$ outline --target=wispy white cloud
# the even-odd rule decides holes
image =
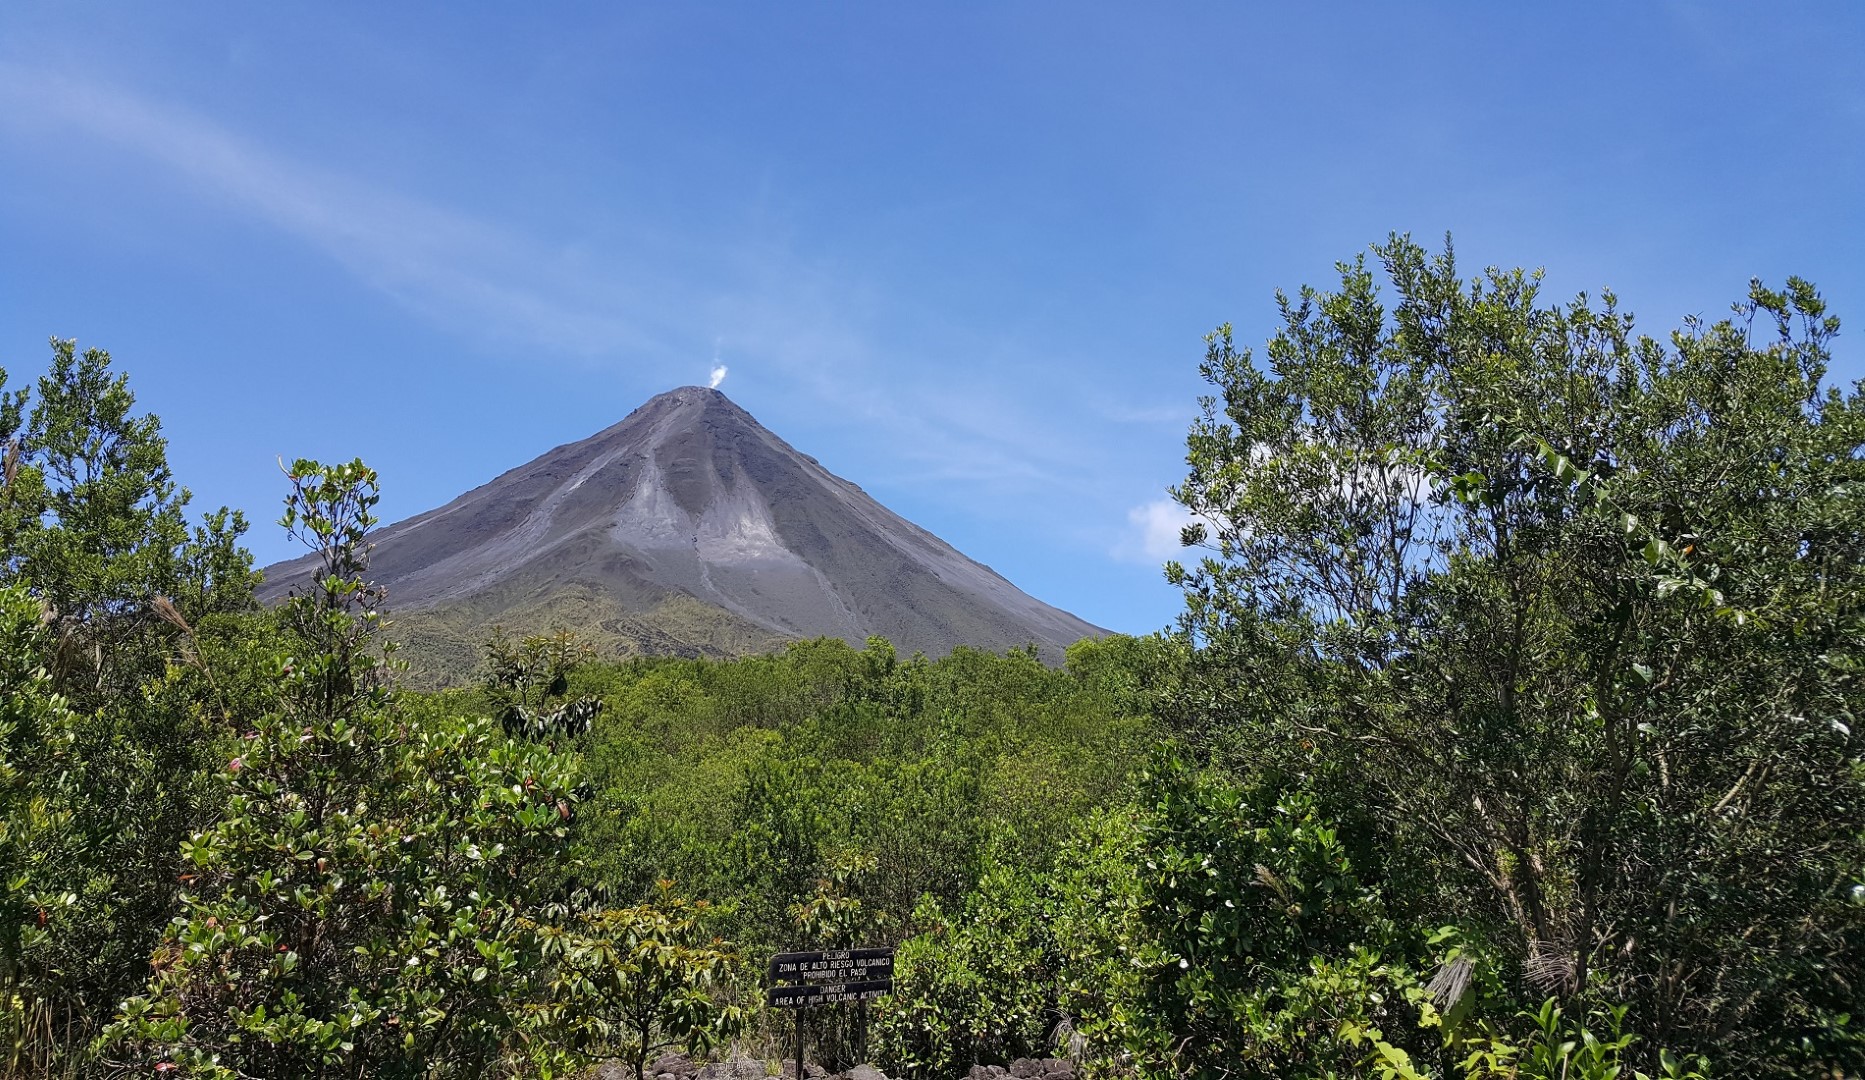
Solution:
[[[325,254],[348,273],[450,333],[559,356],[665,362],[673,375],[693,337],[729,340],[743,365],[802,401],[812,422],[868,432],[877,453],[865,473],[870,482],[946,485],[970,499],[981,492],[1071,501],[1096,490],[1095,445],[1077,425],[1043,421],[1044,411],[1012,388],[988,386],[938,362],[938,346],[918,343],[916,356],[897,342],[899,303],[844,267],[813,260],[787,244],[781,227],[696,256],[676,268],[650,253],[569,251],[497,221],[468,214],[319,163],[302,161],[197,112],[107,84],[0,60],[0,128],[37,123],[64,137],[77,134],[134,156],[197,198],[222,204]]]
[[[867,284],[847,278],[781,245],[748,243],[732,254],[738,286],[715,297],[709,317],[732,340],[735,353],[756,361],[759,372],[777,371],[789,380],[816,422],[885,434],[875,444],[883,459],[865,461],[869,483],[962,485],[968,500],[978,492],[1083,491],[1093,488],[1081,434],[1044,422],[1032,404],[936,354],[950,348],[900,340],[897,308]]]
[[[320,250],[358,278],[427,317],[475,332],[586,356],[642,347],[655,337],[651,329],[592,296],[626,283],[590,280],[545,246],[471,217],[339,173],[283,157],[189,110],[152,101],[110,86],[9,63],[0,63],[0,107],[20,118],[93,137],[145,159],[207,198],[226,203]]]
[[[1164,427],[1180,432],[1187,430],[1197,415],[1197,408],[1189,402],[1178,404],[1144,404],[1124,402],[1096,393],[1088,398],[1088,404],[1102,419],[1121,424]]]

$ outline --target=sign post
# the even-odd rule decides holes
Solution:
[[[866,1002],[892,992],[893,949],[889,947],[776,954],[769,965],[768,1007],[796,1009],[796,1080],[807,1080],[804,1070],[805,1013],[810,1006],[848,1002],[861,1002],[865,1017]]]

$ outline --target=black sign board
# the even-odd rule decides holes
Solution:
[[[878,979],[835,984],[811,985],[781,985],[770,987],[768,994],[768,1006],[774,1008],[802,1008],[842,1002],[851,1002],[871,1000],[892,992],[892,979]]]
[[[785,982],[831,984],[891,979],[893,968],[893,951],[890,947],[833,951],[786,953],[772,957],[769,976],[772,983]]]
[[[892,992],[893,948],[870,948],[777,954],[771,961],[769,975],[768,1007],[796,1009],[796,1078],[804,1077],[805,1018],[809,1007],[851,1002],[860,1003],[862,1042],[866,1041],[866,1002]]]

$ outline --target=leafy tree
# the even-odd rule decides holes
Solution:
[[[569,699],[569,674],[592,658],[595,650],[567,630],[549,636],[529,635],[515,643],[497,626],[485,647],[484,669],[479,688],[508,734],[525,734],[532,737],[571,736],[582,733],[603,707],[599,698]]]
[[[1152,717],[1166,714],[1183,693],[1182,683],[1189,656],[1184,641],[1174,636],[1162,633],[1139,638],[1119,634],[1082,639],[1066,649],[1067,671],[1084,686],[1107,696],[1114,709],[1121,715]]]
[[[1139,969],[1138,995],[1121,1039],[1145,1075],[1189,1077],[1319,1075],[1353,1068],[1364,1054],[1344,1033],[1358,1028],[1387,1032],[1394,1041],[1420,1042],[1412,1033],[1432,1013],[1418,973],[1426,956],[1422,936],[1393,922],[1377,889],[1363,879],[1332,816],[1308,792],[1267,781],[1242,789],[1162,756],[1142,784],[1152,795],[1133,856],[1139,878],[1138,937],[1123,943],[1125,956]]]
[[[1043,1038],[1056,1027],[1059,951],[1050,921],[1055,909],[1051,882],[1038,872],[993,862],[958,910],[949,914],[934,896],[924,897],[912,920],[921,931],[900,944],[896,956],[893,993],[877,1003],[876,1050],[892,1074],[929,1078],[961,1075],[977,1064],[1007,1064],[1020,1057],[1045,1056],[1051,1050]]]
[[[1504,951],[1520,1000],[1587,995],[1627,1003],[1627,1022],[1662,1044],[1709,1050],[1747,1076],[1865,1069],[1865,1045],[1851,1016],[1865,968],[1865,769],[1853,723],[1860,700],[1861,599],[1865,599],[1865,410],[1859,393],[1826,386],[1827,345],[1838,326],[1814,288],[1794,278],[1781,293],[1756,284],[1729,320],[1690,323],[1666,342],[1636,335],[1612,295],[1544,307],[1535,275],[1494,270],[1465,282],[1452,260],[1397,237],[1374,250],[1397,297],[1389,311],[1364,260],[1342,265],[1339,290],[1279,297],[1283,324],[1260,365],[1220,327],[1201,370],[1218,389],[1188,439],[1190,474],[1174,493],[1198,518],[1184,539],[1209,550],[1200,564],[1167,568],[1188,599],[1181,632],[1197,646],[1183,715],[1210,755],[1247,773],[1306,774],[1368,807],[1427,878],[1401,899],[1420,918],[1463,925]]]
[[[1087,821],[1056,867],[1035,877],[999,867],[967,902],[964,921],[938,922],[903,949],[903,993],[889,1006],[891,1047],[918,1075],[942,1075],[969,1064],[1039,1051],[1058,1018],[1066,1017],[1094,1057],[1145,1077],[1314,1076],[1355,1074],[1373,1052],[1435,1051],[1437,1039],[1423,1028],[1440,1020],[1421,973],[1434,952],[1424,934],[1392,920],[1379,888],[1356,867],[1340,825],[1309,791],[1267,780],[1243,787],[1211,770],[1194,770],[1163,750],[1138,782],[1139,801]],[[901,1033],[901,1022],[927,1031],[916,1040]]]
[[[531,883],[538,869],[561,857],[573,797],[574,761],[537,744],[507,740],[490,718],[417,721],[399,709],[375,641],[377,592],[364,582],[363,538],[374,519],[376,476],[358,461],[334,467],[303,460],[294,465],[284,526],[312,543],[324,572],[288,604],[287,619],[306,651],[275,657],[273,673],[283,688],[279,710],[255,721],[224,768],[231,790],[221,819],[182,846],[191,870],[182,913],[156,955],[156,974],[147,993],[126,1002],[114,1033],[119,1051],[199,1076],[381,1076],[480,1075],[513,1052],[515,1028],[540,955]]]
[[[1448,927],[1430,931],[1391,917],[1387,896],[1396,883],[1360,858],[1377,851],[1374,822],[1348,808],[1331,808],[1299,783],[1261,779],[1242,784],[1214,769],[1194,769],[1163,749],[1137,787],[1138,800],[1087,819],[1056,865],[1044,871],[996,863],[955,918],[929,898],[915,916],[920,932],[899,947],[895,994],[882,1002],[879,1045],[886,1067],[912,1077],[952,1076],[970,1066],[1049,1052],[1064,1029],[1092,1075],[1191,1077],[1365,1076],[1391,1080],[1561,1080],[1647,1077],[1633,1066],[1646,1045],[1625,1026],[1626,1007],[1595,1006],[1576,1020],[1550,998],[1537,1010],[1515,1012],[1493,951]],[[1655,1076],[1700,1078],[1700,1065],[1657,1050]]]
[[[110,354],[95,348],[78,353],[74,341],[54,339],[52,364],[37,386],[38,393],[15,454],[21,458],[12,476],[20,518],[10,568],[51,605],[59,620],[60,638],[52,669],[63,687],[79,695],[79,704],[108,702],[130,693],[163,665],[162,642],[175,632],[152,609],[156,597],[179,602],[184,618],[252,606],[252,560],[236,543],[247,525],[238,512],[221,509],[191,531],[184,515],[190,494],[174,484],[157,417],[133,414],[135,399],[123,374],[112,372]]]
[[[586,1057],[620,1059],[642,1080],[653,1053],[677,1044],[695,1056],[736,1035],[745,1025],[745,1010],[724,1000],[740,961],[729,944],[708,932],[711,910],[705,901],[687,901],[672,892],[672,882],[661,882],[659,897],[652,903],[588,913],[567,929],[539,929],[544,940],[541,957],[551,964],[544,1011],[555,1037],[572,1044]]]
[[[264,632],[264,620],[253,615],[251,558],[236,544],[245,522],[224,509],[191,528],[182,514],[188,497],[171,479],[157,419],[136,414],[125,376],[111,372],[109,355],[55,339],[51,369],[38,382],[36,403],[25,390],[0,395],[0,580],[26,590],[43,631],[12,643],[35,652],[20,661],[44,672],[65,704],[56,757],[30,769],[31,798],[13,804],[6,827],[34,834],[32,887],[69,899],[33,926],[18,975],[33,987],[30,1008],[61,1018],[57,1025],[37,1025],[32,1056],[47,1068],[76,1069],[89,1039],[117,1002],[145,980],[150,949],[173,911],[180,840],[207,821],[223,787],[212,763],[227,732],[225,702],[251,691],[253,682],[230,674],[207,696],[193,692],[201,658]],[[29,738],[20,753],[51,752]]]
[[[40,604],[18,585],[0,586],[0,1038],[5,1039],[4,1073],[52,1072],[60,1052],[84,1026],[52,957],[78,896],[68,888],[77,878],[69,790],[74,780],[77,718],[56,692],[40,660],[46,633]]]
[[[1649,1074],[1629,1067],[1638,1038],[1624,1030],[1626,1006],[1598,1007],[1580,1019],[1567,1016],[1551,998],[1537,1010],[1520,1014],[1528,1029],[1525,1039],[1490,1038],[1469,1040],[1463,1047],[1470,1052],[1458,1064],[1462,1074],[1472,1080],[1619,1080],[1623,1077],[1649,1080]],[[1707,1060],[1701,1057],[1687,1061],[1665,1050],[1658,1051],[1656,1076],[1671,1080],[1706,1080]],[[1406,1057],[1382,1047],[1379,1074],[1383,1080],[1407,1080],[1416,1073]]]
[[[834,950],[861,948],[892,939],[888,932],[889,918],[887,912],[863,899],[874,892],[880,876],[880,861],[870,856],[845,853],[832,859],[823,876],[817,880],[813,894],[790,907],[793,930],[785,940],[787,949]],[[866,1002],[838,1003],[811,1010],[806,1031],[813,1039],[818,1060],[837,1072],[867,1060],[868,1008]],[[801,1022],[802,1016],[795,1015],[792,1022]]]
[[[0,367],[0,554],[0,576],[10,576],[24,529],[36,524],[41,508],[36,473],[24,471],[20,432],[26,415],[25,406],[29,395],[27,390],[5,391],[7,372]]]

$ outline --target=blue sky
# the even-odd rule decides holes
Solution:
[[[0,362],[18,382],[43,368],[50,334],[110,349],[170,438],[172,463],[201,508],[231,503],[256,519],[250,544],[262,563],[294,554],[272,522],[284,489],[275,458],[361,456],[383,474],[387,521],[428,509],[551,447],[606,427],[652,394],[730,369],[721,389],[796,446],[1039,597],[1116,630],[1145,633],[1171,621],[1180,600],[1161,580],[1164,487],[1180,478],[1204,334],[1223,320],[1257,343],[1274,329],[1273,289],[1329,281],[1332,265],[1397,229],[1431,242],[1452,231],[1463,263],[1544,266],[1553,296],[1611,286],[1651,332],[1726,310],[1752,276],[1812,278],[1851,328],[1865,324],[1865,4],[1364,4],[106,4],[10,0],[0,11]],[[1853,330],[1839,340],[1839,374],[1865,375]]]

